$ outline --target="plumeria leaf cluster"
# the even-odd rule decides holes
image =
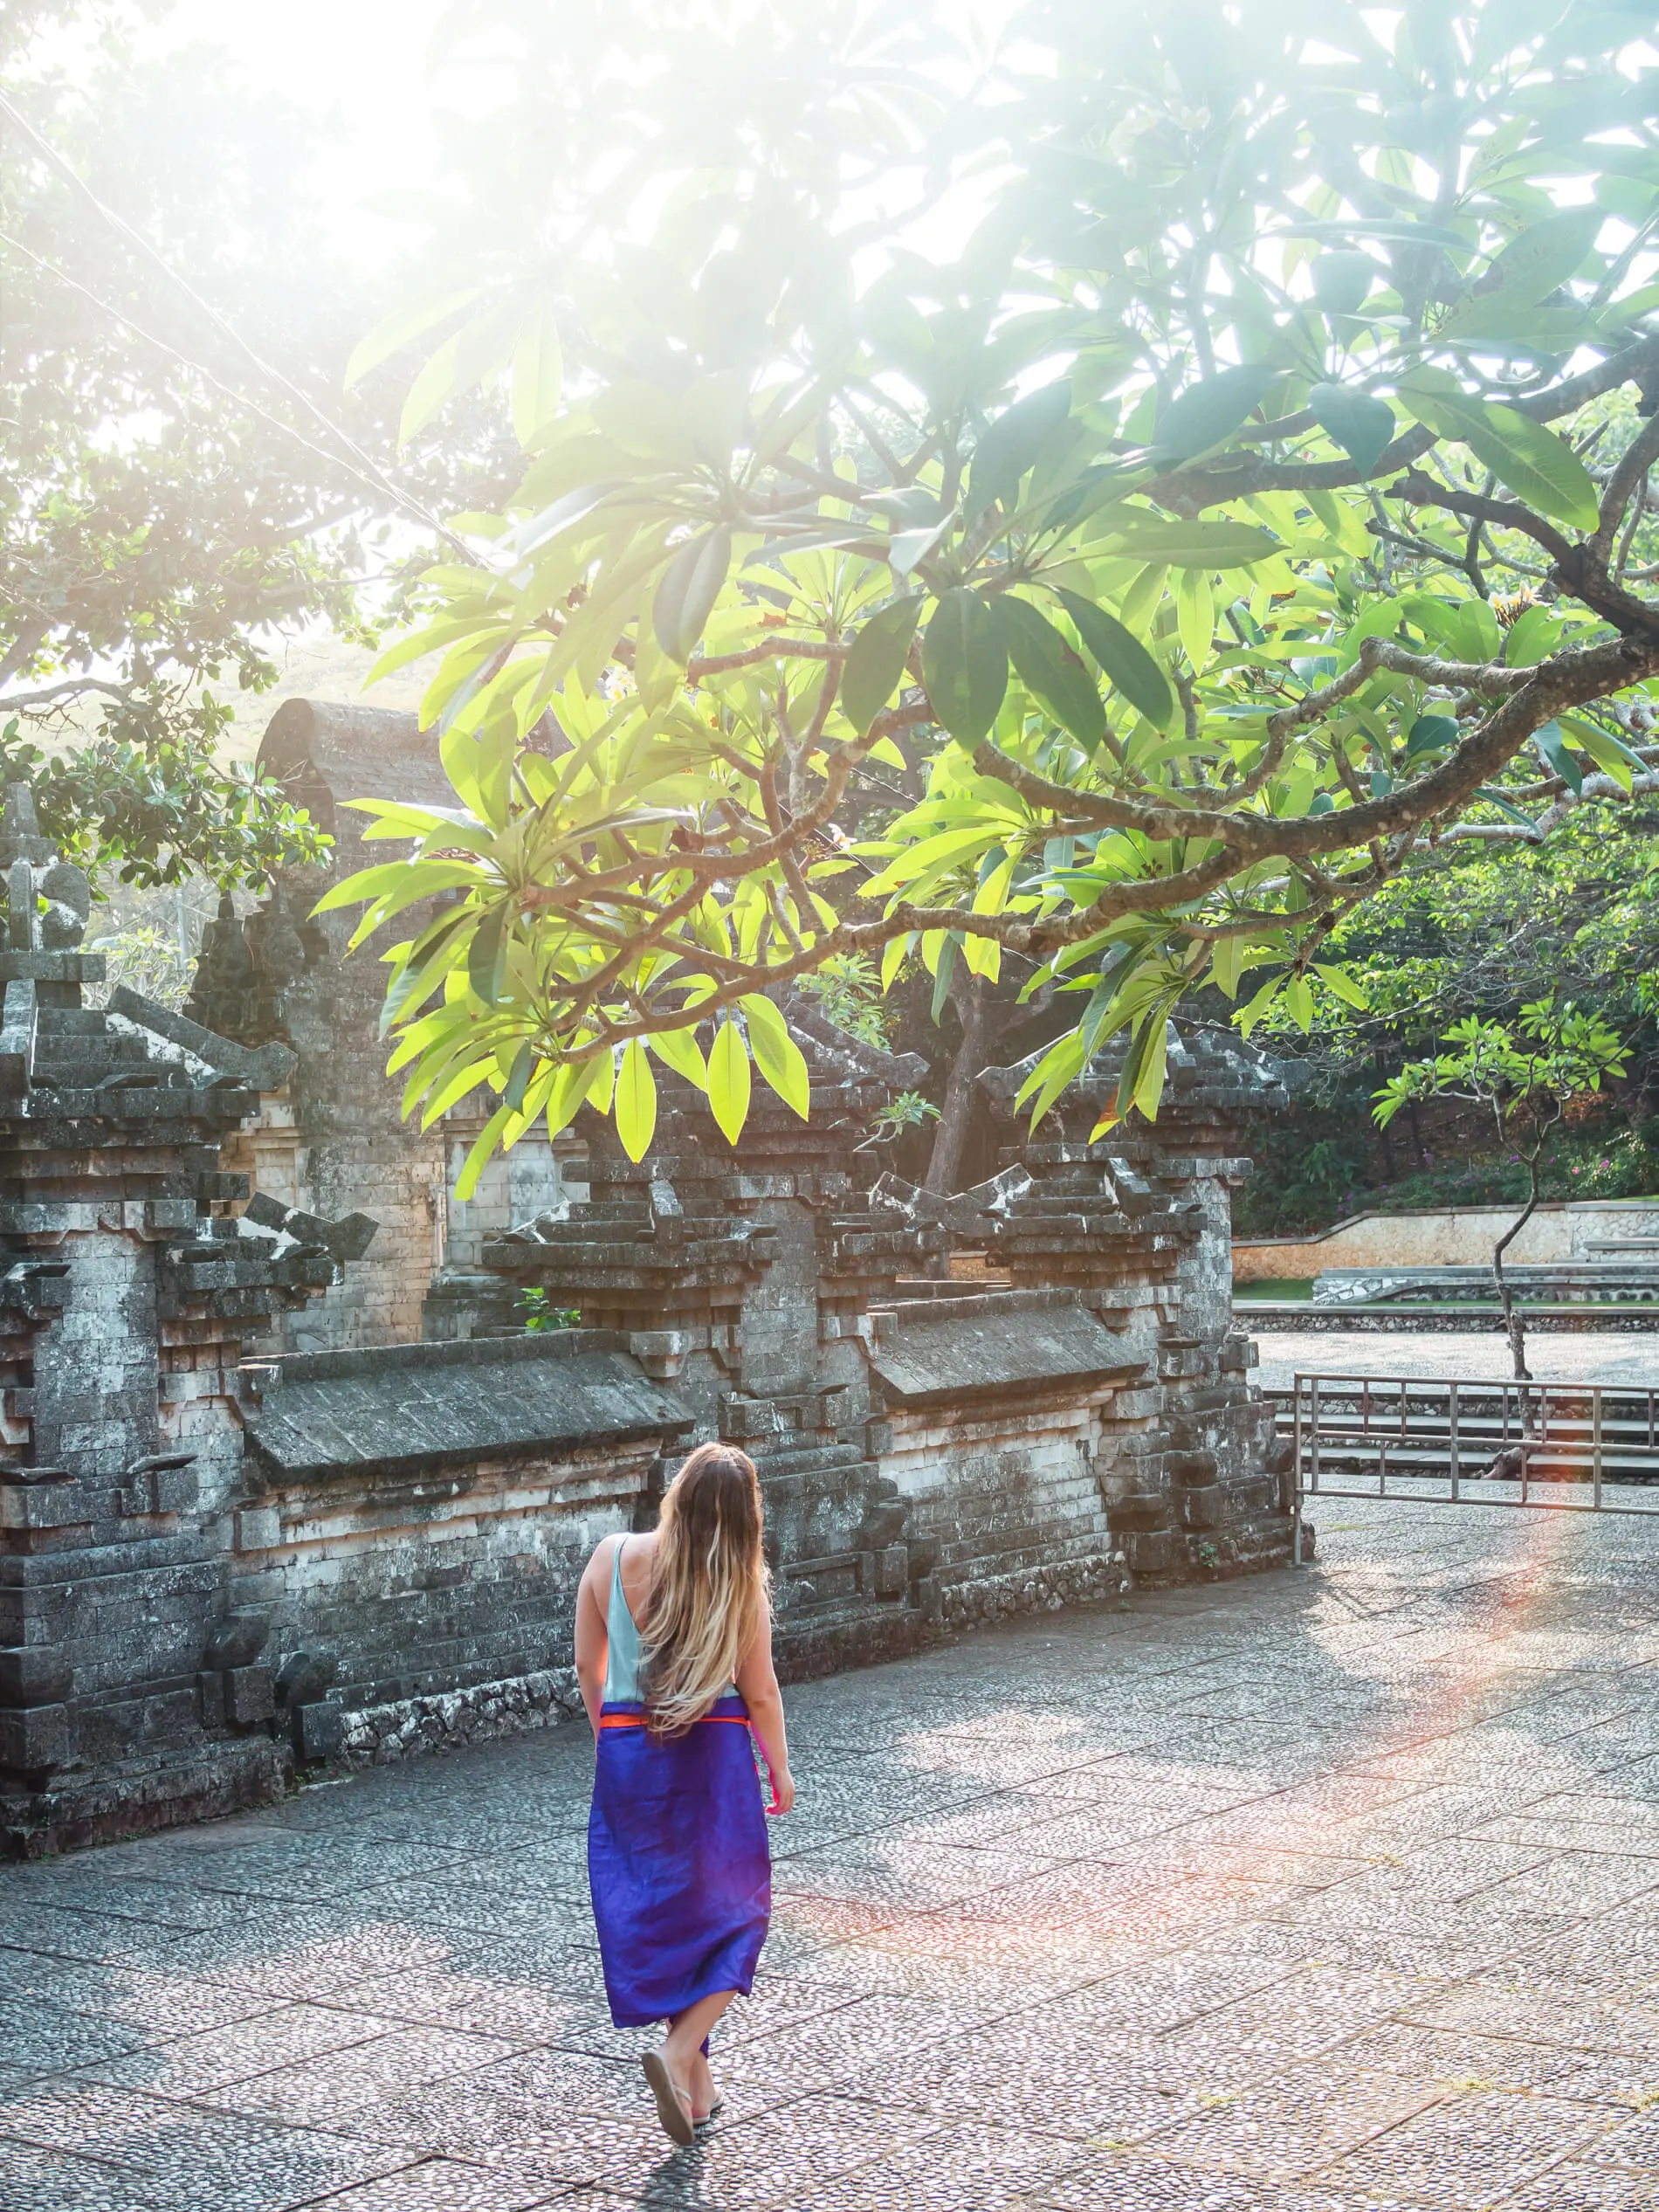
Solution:
[[[778,1006],[793,981],[856,960],[880,976],[1000,983],[1065,1016],[1022,1094],[1038,1122],[1105,1042],[1125,1042],[1118,1092],[1100,1126],[1159,1108],[1168,1019],[1199,989],[1218,989],[1243,1031],[1363,999],[1332,941],[1346,919],[1448,838],[1545,835],[1551,812],[1649,788],[1659,621],[1636,548],[1659,438],[1659,131],[1640,10],[1360,4],[1096,8],[1038,0],[970,54],[912,10],[879,26],[852,12],[795,27],[763,10],[705,152],[685,127],[639,150],[536,259],[476,261],[465,298],[426,298],[366,344],[364,364],[418,341],[414,416],[480,381],[510,409],[526,459],[515,497],[454,525],[477,553],[427,577],[427,617],[381,663],[432,662],[422,715],[438,732],[453,807],[364,802],[389,859],[334,889],[389,962],[385,1019],[407,1111],[430,1121],[480,1086],[497,1099],[467,1173],[541,1119],[556,1132],[584,1105],[609,1114],[635,1158],[651,1144],[662,1068],[696,1085],[733,1142],[760,1082],[805,1114],[808,1079]]]

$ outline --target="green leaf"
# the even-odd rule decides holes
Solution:
[[[730,1144],[734,1147],[748,1117],[751,1092],[751,1077],[748,1057],[738,1023],[728,1019],[719,1027],[708,1058],[710,1106],[715,1120]]]
[[[1538,825],[1535,820],[1523,812],[1513,804],[1504,793],[1491,787],[1480,787],[1475,796],[1478,798],[1496,806],[1508,818],[1534,835],[1538,834]]]
[[[730,569],[733,534],[728,525],[719,524],[680,547],[657,585],[652,610],[653,631],[665,656],[683,667],[688,662]]]
[[[809,1114],[809,1078],[807,1064],[779,1009],[764,995],[745,995],[739,1002],[747,1023],[750,1044],[757,1067],[774,1091],[805,1120]]]
[[[1566,624],[1552,610],[1541,604],[1527,607],[1511,627],[1506,639],[1504,657],[1506,666],[1518,667],[1533,665],[1556,651],[1565,633]]]
[[[515,1113],[522,1112],[526,1092],[534,1069],[537,1056],[534,1045],[527,1039],[517,1050],[508,1073],[504,1095],[505,1101]]]
[[[1359,1010],[1367,1010],[1369,1003],[1367,996],[1361,985],[1342,968],[1315,962],[1316,971],[1325,984],[1337,996]]]
[[[708,1070],[701,1051],[690,1027],[654,1032],[647,1040],[650,1047],[669,1066],[699,1090],[706,1092],[708,1085]]]
[[[1408,763],[1427,755],[1445,750],[1457,742],[1458,725],[1453,717],[1435,714],[1417,717],[1408,734],[1405,758]]]
[[[1631,790],[1634,774],[1648,772],[1648,764],[1621,740],[1580,717],[1566,717],[1562,727],[1566,736],[1616,781],[1628,796]]]
[[[888,703],[902,679],[922,603],[920,595],[898,599],[882,608],[864,624],[854,641],[843,667],[840,693],[840,706],[861,737]]]
[[[343,381],[348,390],[373,369],[479,297],[484,287],[476,283],[439,285],[395,309],[376,324],[351,353]]]
[[[1185,569],[1176,589],[1177,630],[1194,674],[1201,672],[1209,658],[1213,645],[1215,621],[1213,591],[1208,575],[1200,569]]]
[[[1538,509],[1587,530],[1594,530],[1599,518],[1597,488],[1581,460],[1554,431],[1505,405],[1489,405],[1483,410],[1489,448],[1495,446],[1497,458],[1470,438],[1467,441],[1517,495]]]
[[[1250,525],[1223,520],[1167,520],[1146,513],[1119,510],[1108,534],[1091,545],[1091,553],[1120,554],[1147,562],[1211,570],[1249,566],[1279,551],[1279,541],[1267,530]]]
[[[1442,385],[1439,372],[1419,371],[1410,384],[1401,386],[1399,396],[1414,417],[1441,437],[1460,440],[1519,498],[1542,513],[1593,530],[1599,518],[1596,489],[1582,462],[1553,432],[1507,406],[1487,404],[1452,389],[1449,376]]]
[[[568,1062],[558,1072],[547,1108],[547,1121],[549,1138],[555,1137],[567,1127],[611,1065],[610,1051],[604,1047],[584,1060]]]
[[[1085,1061],[1084,1044],[1080,1028],[1064,1034],[1044,1051],[1022,1085],[1015,1099],[1015,1109],[1035,1092],[1036,1096],[1029,1127],[1034,1131],[1060,1093],[1081,1072]]]
[[[514,433],[521,447],[528,450],[540,430],[554,418],[561,392],[562,357],[558,326],[550,307],[539,307],[526,321],[519,334],[513,361],[511,401]]]
[[[458,1200],[465,1201],[472,1196],[484,1168],[497,1148],[503,1131],[514,1116],[513,1108],[504,1104],[495,1109],[471,1148],[457,1181],[454,1195]]]
[[[475,930],[468,953],[468,983],[474,996],[488,1006],[494,1006],[501,997],[506,972],[507,909],[505,904],[486,915]]]
[[[967,587],[956,586],[944,592],[924,634],[923,673],[935,719],[959,742],[970,748],[984,738],[993,726],[1005,694],[1008,678],[1008,658],[983,599]]]
[[[1043,613],[1026,601],[1004,593],[993,601],[990,610],[998,637],[1022,681],[1059,723],[1091,751],[1099,745],[1106,733],[1105,708],[1083,661]]]
[[[1380,264],[1370,255],[1360,251],[1332,250],[1319,254],[1311,265],[1312,293],[1321,310],[1328,316],[1353,316],[1358,314],[1374,286],[1386,274]]]
[[[1325,380],[1313,384],[1309,395],[1309,409],[1333,442],[1349,455],[1363,478],[1369,475],[1396,433],[1395,417],[1387,402]]]
[[[1175,699],[1161,668],[1140,641],[1114,616],[1074,592],[1060,587],[1057,593],[1087,648],[1108,679],[1140,713],[1160,728],[1167,727],[1174,713]]]
[[[655,1131],[657,1106],[657,1085],[642,1038],[631,1038],[624,1050],[616,1083],[615,1119],[619,1139],[631,1161],[637,1162],[644,1156]]]
[[[1163,1002],[1150,1010],[1141,1033],[1144,1041],[1130,1092],[1131,1101],[1149,1122],[1156,1118],[1167,1078],[1169,1025]],[[1126,1065],[1125,1077],[1126,1082],[1129,1071]]]
[[[1000,499],[1009,508],[1016,499],[1020,480],[1034,464],[1044,442],[1070,416],[1072,395],[1069,379],[1061,379],[1017,401],[991,424],[974,449],[969,472],[970,496],[964,507],[964,520],[970,521]]]
[[[1212,944],[1210,977],[1229,1001],[1235,1001],[1243,970],[1245,944],[1242,937],[1232,936],[1215,939]]]
[[[962,948],[961,932],[947,932],[940,953],[934,973],[934,986],[931,1000],[930,1018],[937,1027],[947,997],[957,957]]]
[[[1594,207],[1566,210],[1531,224],[1497,255],[1466,298],[1456,305],[1436,330],[1439,338],[1504,334],[1518,314],[1537,306],[1575,274],[1594,245],[1605,217]]]
[[[1185,389],[1162,410],[1156,421],[1148,458],[1156,465],[1179,464],[1212,449],[1243,423],[1279,379],[1280,371],[1261,364],[1248,364],[1222,371]]]
[[[1531,741],[1547,769],[1561,778],[1575,796],[1581,794],[1583,780],[1581,767],[1566,745],[1559,722],[1551,720],[1534,732]]]
[[[1248,1038],[1264,1016],[1274,1002],[1285,979],[1285,970],[1280,969],[1273,974],[1258,989],[1233,1018],[1243,1035]]]
[[[1304,221],[1272,232],[1272,236],[1318,239],[1365,237],[1413,245],[1433,245],[1456,251],[1469,252],[1472,241],[1442,226],[1416,222],[1405,218],[1345,218]]]

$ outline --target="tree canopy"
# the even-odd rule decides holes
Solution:
[[[428,575],[426,617],[382,665],[444,650],[426,700],[458,803],[440,812],[375,802],[373,834],[414,847],[334,894],[363,906],[362,936],[421,916],[393,952],[387,1016],[409,1106],[431,1119],[480,1085],[499,1094],[471,1169],[544,1113],[555,1128],[592,1103],[640,1157],[655,1126],[654,1058],[701,1086],[729,1138],[747,1113],[751,1066],[804,1113],[805,1073],[774,1003],[779,985],[850,955],[926,967],[941,994],[960,973],[1076,998],[1026,1091],[1039,1117],[1108,1037],[1129,1033],[1113,1117],[1158,1107],[1167,1017],[1197,989],[1218,988],[1247,1031],[1279,1005],[1299,1024],[1359,992],[1334,948],[1344,925],[1428,851],[1548,828],[1569,810],[1649,788],[1659,621],[1637,547],[1659,444],[1659,152],[1646,11],[1590,5],[1126,4],[1036,0],[980,49],[919,10],[745,10],[643,47],[630,10],[581,24],[477,5],[457,34],[520,37],[520,100],[476,124],[477,196],[433,245],[424,287],[358,350],[363,373],[424,337],[405,431],[477,385],[503,390],[527,460],[512,498],[455,522],[472,553]],[[484,222],[551,79],[571,127],[554,168],[518,172],[523,238]]]
[[[0,777],[31,781],[44,828],[80,861],[146,884],[201,870],[223,884],[261,882],[272,865],[315,856],[325,841],[278,793],[222,757],[232,698],[275,683],[274,636],[314,624],[367,644],[389,595],[363,592],[366,578],[396,563],[383,537],[390,516],[414,512],[406,548],[429,562],[436,534],[419,520],[423,498],[482,479],[478,442],[452,423],[444,449],[412,449],[393,480],[395,395],[373,384],[358,399],[350,436],[328,427],[350,341],[376,302],[326,245],[306,173],[316,134],[308,122],[239,79],[210,47],[144,48],[142,6],[86,0],[79,6],[8,10],[0,28],[0,279],[6,303],[0,321]]]

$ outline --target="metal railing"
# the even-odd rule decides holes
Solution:
[[[1302,1504],[1316,1497],[1468,1504],[1659,1518],[1659,1389],[1580,1383],[1297,1373],[1290,1391],[1265,1391],[1292,1446],[1298,1542]]]

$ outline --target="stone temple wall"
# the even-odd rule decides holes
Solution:
[[[691,1087],[665,1076],[652,1150],[635,1164],[595,1116],[557,1152],[520,1147],[462,1219],[444,1196],[459,1122],[423,1135],[398,1120],[376,1034],[380,968],[307,919],[318,885],[281,885],[249,922],[223,917],[184,1016],[121,991],[95,1012],[80,999],[99,963],[78,951],[86,887],[44,844],[18,792],[0,832],[10,940],[0,960],[0,1846],[27,1852],[254,1801],[320,1761],[380,1758],[556,1718],[572,1706],[571,1618],[580,1564],[603,1533],[652,1523],[664,1481],[691,1440],[727,1437],[755,1457],[765,1494],[782,1671],[796,1676],[914,1649],[954,1625],[1165,1581],[1286,1561],[1291,1522],[1270,1415],[1246,1381],[1251,1348],[1230,1332],[1228,1233],[1239,1120],[1283,1095],[1271,1064],[1231,1042],[1173,1037],[1160,1119],[1089,1141],[1116,1072],[1105,1058],[1030,1137],[1012,1108],[1023,1066],[982,1078],[983,1105],[1007,1140],[993,1181],[944,1200],[877,1174],[864,1140],[877,1112],[926,1068],[848,1038],[802,1003],[784,1007],[809,1065],[812,1112],[804,1122],[761,1085],[735,1150]],[[341,798],[361,788],[435,796],[407,719],[299,706],[275,718],[265,755],[341,835]],[[524,1333],[527,1290],[581,1326]]]
[[[239,920],[226,900],[206,936],[188,1012],[213,1032],[252,1047],[279,1041],[293,1052],[293,1071],[228,1145],[225,1164],[281,1202],[325,1217],[357,1208],[375,1218],[379,1232],[363,1260],[300,1312],[275,1313],[264,1350],[301,1353],[401,1344],[421,1338],[426,1293],[438,1270],[477,1266],[484,1238],[581,1191],[581,1147],[533,1134],[488,1168],[472,1202],[457,1202],[452,1189],[481,1116],[468,1104],[424,1134],[399,1115],[401,1085],[384,1075],[388,1050],[377,1030],[385,974],[372,951],[347,958],[355,913],[311,914],[320,894],[341,876],[385,859],[396,848],[362,842],[371,821],[343,803],[367,795],[438,806],[455,803],[430,734],[422,736],[413,714],[292,699],[277,711],[262,741],[256,765],[286,789],[335,841],[328,865],[284,872],[254,916]]]

